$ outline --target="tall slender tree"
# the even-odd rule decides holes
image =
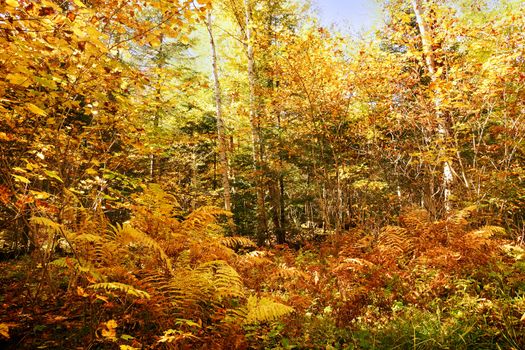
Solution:
[[[226,210],[231,210],[231,199],[229,175],[229,168],[227,150],[227,145],[225,133],[225,127],[222,110],[222,92],[220,84],[217,52],[214,38],[212,20],[212,11],[210,10],[207,15],[206,27],[209,35],[212,59],[212,65],[214,81],[214,89],[216,110],[217,128],[217,133],[219,149],[220,170],[224,194],[224,206]]]
[[[411,0],[413,10],[415,14],[418,27],[420,34],[422,47],[427,69],[433,85],[433,102],[435,110],[435,116],[437,123],[437,132],[443,145],[446,145],[447,129],[442,109],[442,93],[438,83],[441,73],[436,67],[436,62],[432,42],[432,34],[425,17],[422,0]],[[453,170],[449,160],[444,160],[442,173],[443,179],[442,187],[443,195],[443,205],[445,212],[450,211],[450,203],[451,187],[453,179]]]
[[[249,109],[251,130],[252,134],[253,150],[253,157],[255,176],[255,182],[257,201],[257,236],[258,244],[262,245],[266,241],[268,229],[267,224],[267,218],[265,204],[265,195],[263,171],[264,153],[264,148],[261,133],[260,117],[258,109],[258,104],[256,92],[257,79],[255,68],[255,61],[252,30],[252,8],[250,0],[244,0],[245,30],[245,46],[248,60],[247,69],[249,84]]]

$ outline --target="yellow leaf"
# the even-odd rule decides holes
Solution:
[[[37,199],[44,200],[50,197],[50,194],[46,192],[32,191],[31,189],[30,193]]]
[[[84,8],[85,6],[83,2],[79,0],[73,0],[73,1],[75,4],[76,5],[81,8]]]
[[[84,297],[88,297],[90,295],[88,294],[87,294],[83,288],[79,286],[77,286],[77,295]]]
[[[31,183],[30,182],[30,180],[22,176],[12,174],[12,176],[16,179],[14,180],[27,184]]]
[[[57,173],[56,171],[52,171],[44,170],[45,174],[51,178],[53,178],[63,183],[63,181]]]
[[[106,322],[105,323],[105,329],[103,329],[101,333],[103,337],[108,338],[116,338],[116,334],[117,322],[114,320],[110,320]]]
[[[156,47],[160,46],[162,42],[161,42],[160,38],[156,35],[151,35],[149,36],[148,36],[147,40],[151,46],[155,48]]]
[[[26,87],[30,85],[31,83],[27,76],[26,76],[19,74],[10,74],[6,75],[7,80],[12,84],[16,85],[20,85]]]
[[[10,141],[14,140],[14,138],[11,134],[7,134],[4,132],[0,132],[0,140],[6,141]]]
[[[29,110],[35,114],[42,116],[46,116],[47,114],[46,112],[35,105],[31,103],[27,103],[26,105]]]
[[[188,36],[184,35],[182,35],[179,39],[179,41],[183,44],[187,45],[189,44],[189,40]]]
[[[97,297],[95,298],[103,301],[106,303],[110,302],[109,301],[109,299],[108,298],[97,294],[95,297]],[[94,281],[94,279],[90,279],[92,280],[90,282]],[[89,278],[88,279],[89,281]]]
[[[123,345],[118,346],[120,347],[120,350],[139,350],[139,348],[131,347],[133,346]]]
[[[0,323],[0,336],[2,336],[8,339],[10,338],[9,333],[9,326],[11,325],[4,323]]]
[[[77,76],[76,76],[72,74],[67,74],[68,79],[70,83],[75,83],[77,80]]]
[[[20,6],[18,0],[6,0],[6,4],[9,6],[14,7],[18,7]]]

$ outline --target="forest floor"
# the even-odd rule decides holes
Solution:
[[[355,231],[328,237],[325,242],[307,243],[297,251],[284,245],[269,249],[238,251],[230,257],[230,263],[240,275],[245,291],[261,296],[267,296],[292,307],[294,312],[267,321],[248,324],[238,315],[228,319],[225,306],[217,307],[200,303],[201,307],[209,309],[208,318],[187,316],[175,337],[162,337],[161,323],[143,310],[160,306],[137,297],[131,302],[115,292],[88,294],[87,287],[72,288],[71,277],[67,273],[45,268],[35,263],[35,257],[25,256],[0,263],[0,300],[3,310],[0,316],[0,348],[7,349],[118,349],[172,348],[177,349],[246,349],[250,348],[271,349],[311,348],[340,349],[525,349],[525,249],[510,239],[503,229],[492,226],[473,228],[458,217],[439,222],[426,222],[416,215],[405,217],[400,226],[386,226],[376,238]]]

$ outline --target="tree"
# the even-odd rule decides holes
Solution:
[[[265,193],[263,181],[264,147],[261,135],[261,125],[259,113],[258,98],[256,94],[257,82],[255,67],[254,45],[252,33],[253,28],[252,19],[252,8],[250,0],[244,0],[244,12],[245,21],[244,26],[245,44],[247,59],[247,69],[249,85],[249,108],[250,122],[252,134],[254,171],[255,183],[255,189],[257,197],[257,239],[259,245],[263,245],[267,238],[267,220],[265,204]]]
[[[230,182],[229,181],[229,168],[227,152],[227,145],[225,131],[226,131],[222,114],[222,91],[220,85],[217,52],[213,34],[212,15],[211,10],[209,10],[206,25],[209,34],[212,59],[212,65],[214,81],[215,102],[216,106],[217,130],[219,149],[220,163],[221,167],[220,171],[222,178],[222,182],[224,194],[224,205],[226,210],[230,210],[231,208]]]
[[[435,116],[438,124],[437,131],[443,144],[442,146],[446,148],[446,140],[448,136],[448,132],[446,127],[442,110],[442,96],[439,80],[440,76],[443,72],[437,68],[433,51],[432,34],[426,20],[421,0],[412,0],[412,7],[415,14],[418,26],[427,68],[432,82],[436,86],[433,92],[434,96]],[[451,210],[450,203],[451,187],[453,179],[451,164],[448,160],[443,160],[443,170],[442,174],[443,180],[443,205],[446,214]]]

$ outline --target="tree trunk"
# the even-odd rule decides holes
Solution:
[[[285,198],[284,200],[285,191],[284,176],[281,171],[279,179],[279,201],[280,227],[277,233],[277,240],[280,245],[286,243],[286,226],[285,203]]]
[[[256,86],[255,63],[252,39],[251,8],[250,0],[244,0],[245,10],[245,24],[246,46],[248,62],[249,96],[249,109],[253,146],[253,156],[255,176],[255,182],[257,201],[257,239],[259,245],[263,245],[267,238],[267,221],[265,205],[265,193],[263,183],[263,147],[261,138],[259,114],[257,109],[256,92],[255,90]]]
[[[155,98],[157,103],[153,122],[154,134],[157,134],[159,127],[162,101],[161,79],[159,74],[157,85],[156,94]],[[159,180],[160,174],[159,160],[155,154],[154,150],[150,155],[150,174],[151,182],[156,182]],[[164,37],[162,34],[160,37],[160,44],[157,55],[158,59],[157,67],[160,71],[163,67],[163,58],[162,56],[163,52],[163,47]]]
[[[210,39],[210,43],[212,54],[212,62],[214,81],[214,86],[216,109],[217,129],[217,133],[219,149],[220,170],[224,194],[224,206],[226,210],[231,211],[231,200],[229,176],[229,169],[227,151],[227,145],[225,137],[225,128],[222,113],[222,102],[221,97],[222,93],[220,85],[216,49],[212,27],[212,16],[211,9],[208,13],[207,23],[206,23]]]
[[[428,26],[423,15],[423,9],[421,0],[412,0],[412,5],[416,18],[421,37],[423,51],[427,68],[431,79],[433,83],[436,83],[439,78],[439,75],[436,69],[436,66],[434,54],[432,46],[432,42]],[[446,142],[447,130],[444,119],[442,109],[441,91],[438,85],[435,84],[434,93],[434,100],[435,114],[438,125],[437,133],[444,146]],[[443,206],[446,213],[450,211],[450,200],[451,188],[453,177],[453,171],[451,165],[448,161],[444,161],[442,174],[443,176]]]
[[[285,185],[284,178],[283,161],[283,157],[282,152],[279,152],[279,178],[278,183],[279,189],[279,193],[278,197],[279,201],[279,221],[280,225],[277,231],[277,241],[280,245],[286,243],[286,230],[285,199]],[[280,133],[281,131],[281,116],[278,112],[277,117],[277,126]]]

